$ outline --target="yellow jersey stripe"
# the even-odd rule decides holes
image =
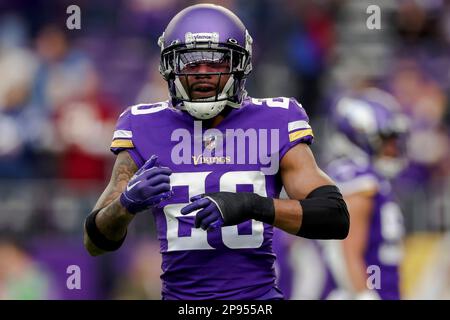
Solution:
[[[126,139],[115,139],[117,140],[113,140],[111,144],[111,148],[134,148],[134,144],[133,144],[132,140]]]
[[[309,135],[314,136],[313,133],[312,129],[303,129],[305,130],[300,130],[289,134],[289,141],[292,142],[299,139]]]

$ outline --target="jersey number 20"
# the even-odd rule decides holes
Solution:
[[[208,241],[207,232],[199,228],[191,228],[190,235],[179,237],[180,222],[178,218],[183,217],[179,211],[190,202],[165,205],[163,209],[165,215],[167,226],[167,251],[190,250],[202,250],[215,249]],[[231,226],[221,227],[220,229],[224,245],[232,249],[257,248],[261,246],[263,241],[264,226],[262,222],[251,220],[251,234],[240,235],[238,232],[238,226]],[[223,174],[219,179],[220,191],[236,192],[236,185],[253,185],[253,192],[262,196],[266,196],[265,176],[259,171],[236,171]],[[191,172],[187,173],[173,173],[171,176],[171,187],[182,186],[188,188],[189,197],[207,192],[205,189],[206,179],[211,172]],[[196,211],[189,215],[195,215]]]

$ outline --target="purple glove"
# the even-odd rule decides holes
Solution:
[[[120,196],[120,202],[130,213],[135,214],[138,212],[158,205],[161,201],[169,199],[173,194],[170,184],[170,180],[169,176],[173,173],[168,167],[160,167],[156,165],[157,160],[157,156],[153,155],[135,174],[128,183],[126,189]]]
[[[198,195],[190,198],[191,203],[183,208],[181,210],[181,214],[186,215],[196,210],[202,209],[196,214],[195,221],[195,227],[198,228],[200,227],[204,230],[212,229],[220,227],[224,225],[224,221],[220,211],[216,205],[211,199],[207,198],[203,198],[202,199],[203,195]]]
[[[191,198],[192,203],[181,209],[181,213],[185,215],[197,210],[203,209],[196,214],[195,226],[205,229],[216,226],[227,226],[236,225],[248,220],[252,219],[269,224],[274,224],[275,215],[274,200],[268,197],[264,197],[252,192],[214,192],[200,195]]]

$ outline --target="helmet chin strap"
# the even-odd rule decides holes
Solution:
[[[378,157],[378,158],[374,160],[374,165],[377,170],[384,176],[389,179],[390,179],[394,178],[404,170],[408,164],[408,160],[402,157],[395,158],[391,157],[385,157],[387,156],[384,157]]]
[[[182,98],[184,100],[189,100],[189,97],[186,91],[179,78],[179,76],[176,76],[174,82],[176,90],[176,95],[178,98]]]
[[[177,96],[184,100],[180,107],[181,110],[185,110],[194,117],[198,119],[204,120],[212,118],[216,116],[224,109],[226,105],[236,108],[240,106],[240,104],[233,103],[227,99],[227,92],[233,89],[234,80],[234,76],[231,75],[224,87],[221,93],[217,97],[220,101],[216,101],[215,97],[211,97],[200,99],[196,99],[196,101],[189,101],[189,96],[186,91],[179,78],[179,76],[176,76],[174,82]]]

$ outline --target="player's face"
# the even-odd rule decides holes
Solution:
[[[383,157],[396,158],[402,156],[402,152],[399,138],[396,136],[390,136],[392,137],[385,138],[384,137],[383,142],[379,155]]]
[[[222,91],[230,76],[229,74],[222,74],[229,72],[229,61],[225,61],[221,62],[206,62],[192,63],[186,66],[181,72],[191,75],[180,76],[180,80],[187,92],[190,92],[191,99],[195,99],[206,98],[214,96]],[[207,74],[210,73],[222,73],[221,75],[217,74]]]
[[[374,160],[375,167],[381,174],[390,179],[394,178],[407,166],[408,162],[405,156],[405,147],[407,147],[403,145],[403,140],[395,136],[383,138],[383,142],[378,154],[377,155]]]

